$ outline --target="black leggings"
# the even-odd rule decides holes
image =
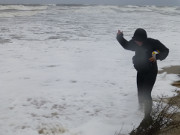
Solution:
[[[153,69],[147,72],[142,72],[138,71],[137,74],[137,81],[138,95],[139,103],[144,105],[145,117],[150,116],[150,114],[152,110],[152,101],[151,92],[153,88],[154,84],[156,80],[157,73],[157,69],[155,69],[157,68]]]

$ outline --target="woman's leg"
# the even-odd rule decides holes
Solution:
[[[155,71],[147,73],[146,74],[146,75],[144,79],[143,89],[144,91],[144,95],[145,101],[144,99],[145,111],[144,109],[145,113],[145,117],[149,117],[152,110],[152,99],[151,94],[154,84],[156,80],[157,72]]]
[[[157,72],[157,70],[152,70],[154,71],[146,72],[138,72],[137,75],[137,83],[138,93],[138,97],[139,103],[141,107],[144,105],[144,109],[145,117],[149,117],[152,110],[152,99],[151,94],[154,84],[156,80]]]
[[[137,72],[137,84],[138,94],[138,98],[139,104],[143,104],[144,102],[144,97],[143,94],[144,96],[143,91],[143,85],[144,77],[142,76],[144,76],[142,72]]]

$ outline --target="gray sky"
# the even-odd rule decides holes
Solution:
[[[115,5],[113,4],[118,5],[128,5],[126,4],[133,5],[153,5],[168,6],[179,5],[180,7],[180,0],[0,0],[0,4],[108,4]]]

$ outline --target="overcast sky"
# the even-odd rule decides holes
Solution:
[[[102,4],[125,5],[129,4],[130,5],[154,5],[167,6],[180,5],[180,0],[0,0],[0,4]]]

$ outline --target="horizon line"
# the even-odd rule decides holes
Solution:
[[[173,7],[177,6],[176,7],[178,6],[179,8],[180,5],[161,5],[147,4],[141,4],[143,5],[137,4],[71,4],[73,3],[66,4],[68,3],[63,4],[59,4],[51,3],[53,4],[47,3],[42,3],[44,4],[36,3],[38,4],[23,3],[11,3],[5,4],[1,3],[3,4],[0,3],[0,5],[24,5],[35,6],[39,6],[37,5],[42,6],[49,6],[47,5],[51,6],[49,5],[64,6],[153,6],[162,7],[167,6],[171,7],[175,6]]]

